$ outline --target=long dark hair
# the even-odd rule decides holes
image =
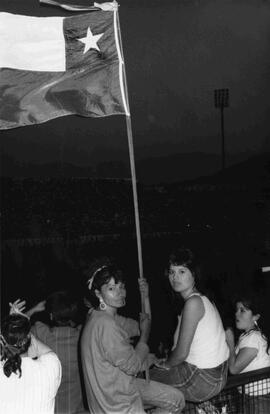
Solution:
[[[249,331],[248,333],[252,331],[259,331],[267,342],[267,352],[269,355],[270,344],[269,325],[266,320],[265,315],[267,311],[266,310],[262,300],[262,295],[255,291],[253,292],[247,292],[246,294],[242,295],[237,298],[236,303],[241,302],[245,308],[251,311],[253,315],[259,314],[260,318],[254,328]]]
[[[166,279],[168,280],[170,266],[174,265],[177,266],[184,266],[190,270],[194,278],[196,288],[202,295],[206,295],[213,303],[215,300],[215,296],[213,290],[213,288],[210,284],[207,278],[203,277],[202,266],[200,261],[198,257],[191,249],[181,246],[173,249],[169,255],[165,272]],[[184,304],[184,302],[180,294],[175,292],[170,289],[177,312],[179,313]]]
[[[171,265],[180,266],[184,266],[188,268],[192,273],[196,283],[201,277],[201,271],[199,263],[193,252],[189,249],[184,247],[173,249],[169,256],[168,265],[168,271]]]
[[[203,291],[204,289],[202,285],[202,276],[200,263],[194,253],[188,248],[183,247],[179,247],[172,250],[169,256],[166,272],[167,276],[169,275],[169,270],[171,265],[178,266],[184,266],[189,269],[192,274],[194,278],[195,283],[198,290]]]
[[[31,342],[30,331],[31,326],[28,318],[19,314],[12,314],[7,317],[3,322],[1,332],[1,361],[4,361],[4,365],[3,367],[4,373],[8,378],[13,373],[18,374],[20,378],[22,374],[21,367],[21,355],[27,352]]]

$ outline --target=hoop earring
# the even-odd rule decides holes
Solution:
[[[103,300],[101,299],[100,298],[100,302],[99,306],[100,310],[104,310],[103,311],[107,308],[107,306]]]

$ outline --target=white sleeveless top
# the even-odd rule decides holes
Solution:
[[[229,358],[229,349],[226,340],[224,328],[218,311],[214,304],[210,302],[206,296],[202,296],[199,294],[195,293],[192,295],[199,295],[202,299],[205,311],[204,315],[198,324],[191,344],[189,353],[185,361],[197,366],[199,368],[204,369],[217,367]],[[172,349],[173,350],[176,346],[178,339],[182,315],[178,316],[178,324],[174,336],[174,343]]]

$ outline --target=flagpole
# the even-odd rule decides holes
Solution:
[[[142,251],[141,236],[138,201],[137,188],[136,172],[135,165],[134,148],[133,141],[132,126],[129,106],[128,93],[126,73],[125,68],[124,61],[122,61],[122,66],[123,76],[125,95],[126,102],[129,115],[126,114],[126,121],[128,141],[129,153],[131,172],[132,183],[133,197],[135,220],[136,233],[137,247],[138,256],[139,272],[139,278],[144,279],[143,268]],[[122,60],[123,58],[123,51],[121,35],[120,24],[118,10],[116,12],[118,36],[120,45]],[[149,373],[149,368],[150,367],[146,366],[145,371],[145,379],[148,384],[150,380]],[[144,314],[145,310],[146,312],[144,299],[143,295],[141,295],[141,309]]]
[[[136,172],[135,165],[134,150],[133,139],[131,118],[130,114],[129,105],[128,94],[127,81],[125,67],[123,60],[122,63],[123,78],[125,98],[127,107],[128,115],[126,113],[126,121],[128,141],[129,153],[131,172],[132,184],[133,196],[135,219],[136,234],[138,255],[139,269],[139,276],[141,280],[143,277],[143,267],[142,252],[141,237],[138,202],[137,187]],[[116,11],[117,23],[117,27],[119,42],[121,53],[123,59],[123,52],[121,34],[120,26],[119,17],[118,11]]]
[[[138,253],[139,273],[140,280],[144,277],[143,272],[142,248],[141,241],[141,235],[139,215],[139,207],[138,202],[136,172],[135,167],[134,152],[133,139],[132,130],[131,117],[126,115],[126,121],[128,141],[129,151],[130,162],[132,182],[133,198],[134,205],[135,223],[136,231],[137,247]],[[144,306],[143,303],[142,301],[142,306]]]
[[[2,235],[1,230],[2,226],[0,226],[0,333],[1,335],[2,323]],[[3,179],[2,162],[2,147],[0,150],[0,174],[1,180]],[[2,211],[2,185],[0,185],[0,208]],[[3,216],[2,219],[3,221]]]

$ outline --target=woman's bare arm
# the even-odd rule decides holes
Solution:
[[[173,350],[165,364],[167,367],[171,367],[177,365],[185,360],[188,356],[192,341],[199,322],[203,316],[205,311],[204,306],[202,300],[199,296],[191,296],[186,302],[182,313],[182,317],[177,344],[174,350]]]

